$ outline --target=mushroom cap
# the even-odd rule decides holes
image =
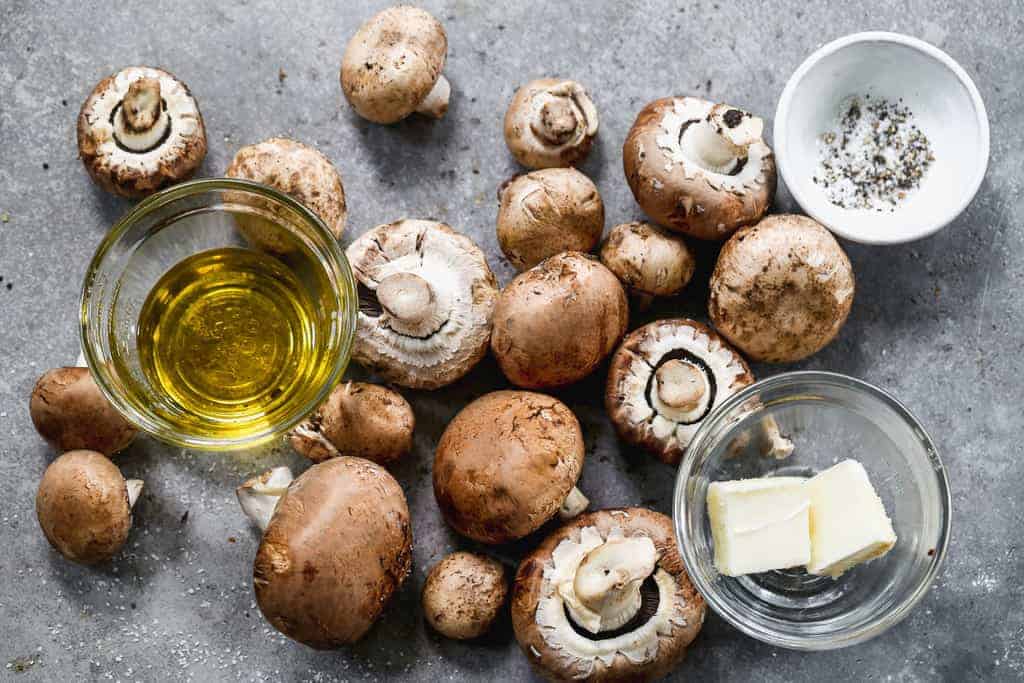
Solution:
[[[795,215],[774,215],[738,232],[723,246],[711,278],[709,312],[712,323],[721,334],[753,360],[769,362],[795,362],[815,353],[832,341],[847,319],[854,298],[855,280],[850,261],[840,245],[826,229],[808,217]]]
[[[600,259],[624,284],[632,292],[653,296],[671,296],[680,292],[689,282],[693,275],[696,265],[694,257],[683,239],[650,223],[632,222],[614,226],[600,252]]]
[[[528,83],[517,89],[509,105],[504,120],[504,137],[509,150],[520,164],[529,168],[546,168],[572,166],[588,155],[599,126],[597,110],[583,86],[574,81],[554,78],[542,78]]]
[[[290,432],[289,439],[295,450],[315,462],[343,455],[363,458],[379,464],[394,462],[412,450],[415,419],[412,407],[399,393],[380,385],[358,382],[347,382],[336,387],[311,417],[301,423]]]
[[[109,456],[127,447],[137,434],[136,428],[124,418],[102,394],[86,367],[64,367],[49,370],[39,378],[30,397],[30,414],[36,430],[52,447],[61,452],[84,449],[99,452]]]
[[[373,122],[385,124],[397,122],[413,113],[431,91],[443,71],[447,49],[446,32],[441,23],[425,10],[409,6],[395,6],[383,10],[364,23],[348,43],[343,57],[340,75],[342,88],[347,99],[359,115]]]
[[[253,577],[256,600],[266,619],[283,634],[316,649],[329,649],[357,641],[368,631],[411,570],[412,533],[406,499],[398,482],[382,467],[361,458],[339,457],[314,465],[293,481],[281,498],[263,536],[255,559]]]
[[[654,221],[672,230],[707,240],[723,240],[739,227],[755,223],[765,214],[773,199],[776,187],[776,171],[773,153],[760,137],[761,120],[736,108],[692,97],[671,97],[653,101],[641,110],[628,134],[623,147],[623,162],[627,181],[637,202]],[[743,130],[750,124],[754,130],[736,174],[713,172],[697,161],[700,157],[682,145],[683,133],[692,122],[707,126],[722,140],[730,133],[729,122]]]
[[[670,517],[638,507],[597,511],[581,515],[554,532],[520,563],[513,587],[511,612],[514,630],[521,648],[533,666],[551,680],[626,681],[648,681],[664,677],[681,662],[688,646],[701,630],[706,611],[705,603],[690,581],[678,551]],[[653,540],[658,557],[653,577],[659,594],[657,609],[646,621],[619,635],[617,631],[596,640],[573,628],[566,615],[563,599],[555,585],[560,564],[566,560],[581,546],[621,536],[627,538],[642,536]]]
[[[190,178],[202,163],[207,151],[206,134],[199,107],[186,85],[168,72],[161,69],[140,66],[126,68],[100,81],[85,101],[78,116],[77,131],[79,154],[87,171],[96,183],[109,192],[126,197],[138,198],[152,193],[169,185]],[[169,125],[165,134],[159,138],[154,147],[134,152],[119,141],[117,134],[121,105],[132,84],[141,79],[154,79],[158,82],[161,99],[161,112],[168,115]]]
[[[446,556],[431,568],[423,588],[422,600],[425,617],[431,627],[446,637],[457,639],[471,639],[483,635],[492,625],[505,603],[508,593],[508,582],[505,569],[501,563],[482,555],[466,552],[456,552]]]
[[[628,334],[613,356],[607,380],[605,400],[607,412],[622,439],[646,449],[668,464],[678,464],[703,420],[713,408],[738,391],[753,382],[754,378],[745,360],[709,327],[690,319],[669,319],[652,322]],[[695,405],[671,406],[662,401],[659,394],[658,371],[674,360],[696,370],[702,382],[701,393]]]
[[[494,306],[498,296],[497,280],[488,266],[483,252],[469,239],[440,222],[405,219],[369,230],[349,246],[346,253],[360,287],[360,302],[353,358],[394,384],[417,389],[434,389],[451,383],[462,377],[486,354]],[[416,275],[416,280],[428,283],[434,312],[429,320],[417,320],[411,327],[401,324],[401,311],[384,309],[377,295],[378,286],[386,279],[406,274]]]
[[[118,467],[100,452],[87,450],[72,450],[58,457],[47,468],[39,485],[36,500],[36,511],[39,523],[49,543],[67,559],[82,564],[94,564],[111,559],[125,543],[131,526],[132,517],[127,484]]]
[[[536,265],[546,258],[565,251],[589,252],[599,243],[604,227],[604,206],[597,188],[589,178],[573,168],[549,168],[518,176],[499,191],[500,204],[497,219],[497,235],[501,249],[515,268],[521,271]]]
[[[612,272],[594,258],[577,252],[567,252],[552,257],[518,276],[502,291],[495,309],[491,347],[502,371],[512,383],[525,388],[559,387],[573,383],[589,375],[614,348],[628,327],[628,301],[621,284]]]
[[[459,533],[482,543],[498,544],[521,538],[536,530],[556,514],[581,474],[585,449],[579,422],[569,408],[557,399],[537,393],[518,391],[498,391],[486,394],[468,405],[448,424],[437,446],[433,468],[433,487],[438,506],[448,523]]]

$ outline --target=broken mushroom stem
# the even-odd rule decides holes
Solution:
[[[140,496],[144,486],[144,481],[139,479],[129,479],[125,481],[129,508],[132,509]]]
[[[704,121],[692,121],[685,124],[680,133],[680,145],[684,150],[688,150],[697,164],[710,171],[730,175],[738,172],[746,161],[749,147],[760,140],[763,130],[763,122],[760,118],[751,116],[739,110],[721,105],[716,105]]]
[[[764,436],[767,441],[767,456],[777,459],[784,459],[791,455],[794,450],[794,445],[792,441],[783,435],[777,422],[773,416],[769,415],[762,419],[761,424]]]
[[[131,84],[122,102],[125,127],[136,133],[147,131],[155,125],[161,113],[161,93],[159,80],[155,78],[139,78]]]
[[[275,511],[278,501],[287,490],[293,480],[292,471],[286,466],[279,466],[267,471],[256,477],[249,479],[236,489],[236,493],[240,506],[247,517],[259,528],[261,532],[265,531]]]
[[[564,97],[549,98],[541,107],[539,118],[531,124],[532,131],[545,140],[553,144],[559,145],[569,141],[575,132],[578,124],[576,113],[571,100]]]
[[[376,293],[381,306],[390,316],[404,325],[411,327],[419,326],[434,317],[438,308],[436,296],[429,282],[419,275],[408,272],[399,272],[384,278],[378,285]]]
[[[573,487],[568,494],[559,509],[559,515],[561,519],[566,520],[574,518],[583,512],[589,506],[589,500],[577,487]]]
[[[450,83],[443,75],[439,75],[433,87],[427,95],[414,110],[418,113],[440,119],[446,114],[449,104],[451,89]]]
[[[693,364],[677,359],[666,361],[655,373],[655,377],[658,395],[661,402],[669,407],[685,411],[695,410],[700,404],[706,392],[706,379],[704,373]]]
[[[572,585],[576,600],[568,602],[570,615],[577,624],[593,633],[598,633],[616,629],[628,623],[639,611],[642,605],[641,584],[655,572],[658,555],[653,541],[647,536],[609,538],[585,554],[578,567]]]

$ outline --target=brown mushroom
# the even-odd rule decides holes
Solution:
[[[104,397],[87,368],[83,367],[63,367],[47,371],[36,383],[30,401],[30,416],[37,431],[52,447],[61,452],[83,449],[97,451],[109,456],[126,448],[137,434],[137,430]]]
[[[672,230],[707,240],[723,240],[739,227],[755,223],[763,216],[773,200],[776,187],[776,173],[773,153],[762,139],[763,121],[737,108],[692,97],[674,97],[656,100],[641,110],[623,145],[623,164],[628,183],[638,203],[654,221]]]
[[[584,158],[589,152],[599,127],[597,110],[585,89],[576,81],[551,78],[542,78],[528,83],[517,90],[510,103],[504,119],[504,137],[509,150],[520,164],[533,169],[573,166]]]
[[[449,638],[464,640],[479,637],[488,631],[502,609],[508,595],[508,581],[502,564],[488,557],[468,552],[456,552],[446,556],[433,567],[428,574],[422,593],[422,605],[426,620],[436,631]]]
[[[504,374],[512,383],[525,388],[559,387],[573,383],[589,375],[614,348],[625,332],[628,324],[628,304],[625,292],[615,275],[595,259],[576,251],[554,256],[518,276],[502,291],[495,309],[491,348]]]
[[[855,280],[849,259],[839,244],[826,229],[810,218],[794,215],[775,215],[766,218],[756,225],[737,232],[723,247],[711,278],[709,310],[712,323],[721,334],[753,360],[778,363],[798,361],[819,351],[835,338],[847,318],[854,298]]]
[[[197,103],[185,85],[166,70],[147,67],[128,67],[100,81],[83,104],[77,123],[79,155],[93,180],[108,192],[128,197],[141,197],[192,176],[204,159],[207,150],[205,128]]]
[[[696,266],[695,260],[684,240],[679,236],[671,234],[652,224],[641,222],[632,222],[619,225],[612,229],[600,252],[600,259],[623,283],[640,305],[648,305],[652,298],[674,296],[684,289],[692,277]]]

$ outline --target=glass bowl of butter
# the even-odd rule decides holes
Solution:
[[[732,396],[707,418],[692,440],[678,473],[673,509],[676,534],[689,575],[712,609],[739,630],[768,644],[804,651],[845,647],[875,637],[905,617],[927,591],[945,555],[950,529],[950,493],[946,474],[935,447],[924,428],[902,404],[882,390],[855,378],[827,372],[791,372],[765,379]]]

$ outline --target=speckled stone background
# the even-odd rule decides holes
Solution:
[[[394,469],[413,510],[416,570],[368,638],[348,650],[323,654],[288,641],[268,628],[252,601],[251,566],[257,539],[235,504],[234,488],[244,477],[280,462],[304,466],[284,452],[229,456],[182,452],[143,438],[116,460],[126,473],[147,480],[128,545],[112,565],[89,570],[71,565],[51,550],[36,524],[33,502],[38,479],[53,455],[33,431],[26,406],[34,381],[48,367],[73,363],[77,353],[77,298],[88,259],[110,225],[131,205],[94,188],[77,158],[73,129],[79,106],[96,81],[124,65],[140,63],[166,67],[191,86],[206,119],[210,150],[201,174],[219,175],[239,146],[281,133],[319,146],[343,173],[351,211],[346,241],[374,225],[404,216],[440,218],[478,240],[503,284],[513,274],[495,246],[496,186],[518,170],[501,141],[501,116],[516,85],[554,73],[579,79],[592,91],[602,117],[597,146],[582,168],[598,183],[607,207],[608,226],[641,216],[621,175],[620,146],[636,112],[651,98],[687,92],[741,105],[770,119],[788,74],[821,42],[861,29],[892,29],[925,38],[951,53],[973,76],[987,104],[992,127],[992,163],[977,199],[957,221],[931,240],[887,249],[847,245],[860,287],[850,320],[836,343],[798,367],[840,370],[877,383],[905,401],[932,432],[944,457],[953,491],[954,529],[948,560],[927,598],[905,622],[868,644],[835,653],[805,654],[776,650],[742,636],[712,614],[676,677],[691,680],[1004,680],[1024,678],[1023,464],[1024,228],[1022,101],[1024,6],[1020,1],[817,3],[792,2],[426,2],[447,27],[453,102],[447,118],[381,127],[357,119],[342,98],[337,72],[346,40],[383,2],[56,2],[5,0],[0,6],[0,466],[4,492],[0,524],[0,680],[526,680],[532,675],[506,620],[486,642],[468,645],[445,641],[424,628],[417,599],[427,568],[452,548],[472,547],[443,525],[430,490],[432,447],[449,418],[472,397],[504,384],[490,360],[460,384],[437,394],[407,392],[419,418],[415,453]],[[597,401],[601,379],[596,378],[562,394],[582,420],[589,452],[581,485],[597,507],[641,503],[669,513],[672,471],[617,443]],[[684,296],[659,310],[703,317],[713,249],[702,248],[699,275]],[[526,545],[495,551],[512,566]],[[776,209],[796,208],[782,187]],[[762,375],[787,369],[761,366]]]

